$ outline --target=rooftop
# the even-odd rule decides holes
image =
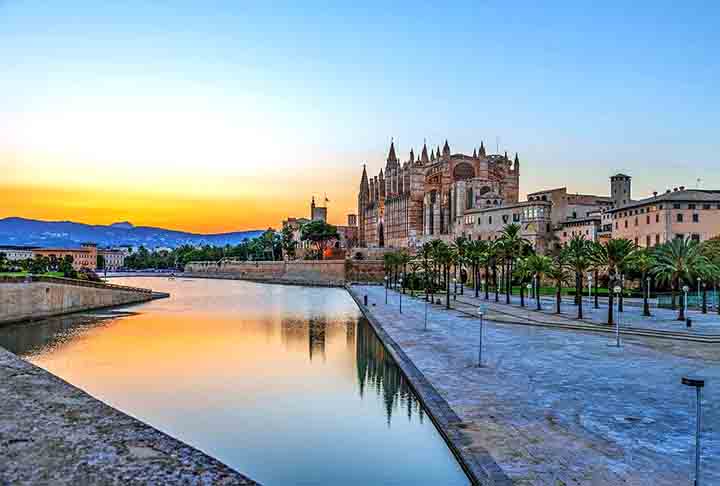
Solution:
[[[632,202],[626,205],[607,211],[613,213],[615,212],[665,201],[698,202],[720,202],[720,190],[685,189],[687,190],[674,190]]]

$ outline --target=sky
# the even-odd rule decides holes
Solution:
[[[410,150],[449,142],[453,152],[471,153],[483,140],[488,149],[520,153],[522,194],[546,188],[567,186],[571,192],[609,193],[609,176],[620,171],[632,175],[635,198],[678,185],[720,189],[719,85],[720,73],[720,2],[471,1],[467,2],[238,2],[125,1],[121,2],[0,0],[0,217],[13,216],[104,224],[120,221],[200,232],[215,232],[276,227],[288,216],[308,216],[311,195],[322,201],[327,193],[330,222],[341,225],[355,208],[363,162],[372,176],[383,167],[392,138],[403,161]]]

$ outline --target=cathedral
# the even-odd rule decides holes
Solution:
[[[517,203],[519,199],[519,159],[517,154],[512,162],[506,154],[487,154],[483,143],[470,155],[452,152],[446,140],[441,152],[440,147],[429,152],[425,143],[418,158],[411,149],[408,159],[402,164],[397,157],[393,141],[390,147],[385,168],[376,176],[369,179],[365,165],[362,173],[358,198],[358,242],[360,247],[373,247],[416,248],[425,241],[438,238],[448,240],[462,234],[464,215],[469,210],[495,208]]]

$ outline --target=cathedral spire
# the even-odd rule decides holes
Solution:
[[[505,151],[504,155],[504,159],[509,162],[508,155],[507,156],[507,151]]]
[[[363,164],[363,170],[361,178],[360,189],[360,193],[363,194],[369,193],[369,186],[366,168],[366,164]]]
[[[428,155],[426,143],[424,141],[423,148],[421,154],[421,159],[420,159],[423,164],[425,164],[429,163],[429,157]]]
[[[439,159],[441,158],[440,147],[437,147],[436,158]]]
[[[478,150],[474,149],[472,157],[475,158],[477,158],[477,151]]]
[[[486,150],[484,146],[484,142],[482,141],[481,140],[481,145],[479,150],[479,154],[480,156],[485,157],[486,155]]]
[[[410,160],[409,158],[410,163],[414,163],[415,160],[414,151],[412,148],[410,151]]]
[[[391,140],[391,144],[387,160],[388,163],[392,163],[391,162],[395,163],[397,162],[397,158],[394,145],[394,140]]]
[[[442,153],[444,157],[449,157],[451,153],[449,145],[447,139],[446,139],[443,147],[443,151]]]
[[[517,172],[519,171],[520,163],[518,154],[516,151],[514,162],[514,171]]]

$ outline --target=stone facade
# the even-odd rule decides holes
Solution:
[[[394,143],[391,144],[385,167],[377,176],[368,179],[367,170],[363,167],[358,198],[358,242],[360,247],[376,247],[415,248],[430,238],[451,238],[460,231],[466,211],[517,203],[519,199],[519,159],[516,153],[514,162],[505,155],[488,155],[483,144],[471,155],[452,153],[446,140],[441,153],[439,148],[429,153],[425,144],[419,157],[411,150],[407,161],[401,164],[396,154]]]
[[[41,248],[33,250],[33,256],[44,256],[49,258],[53,256],[60,260],[67,256],[73,257],[73,269],[78,270],[85,268],[93,270],[97,269],[97,260],[98,252],[97,245],[93,243],[84,243],[78,248]]]

